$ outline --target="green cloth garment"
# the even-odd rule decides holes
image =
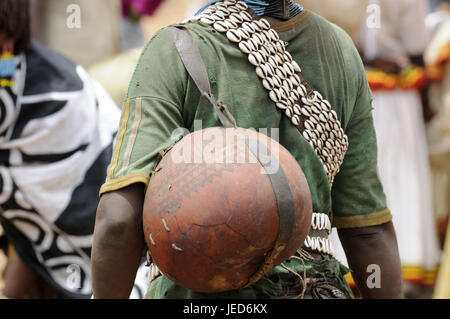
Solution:
[[[363,65],[350,37],[343,31],[318,15],[306,11],[291,20],[272,25],[287,44],[287,49],[302,68],[302,72],[308,82],[328,100],[336,112],[349,141],[349,149],[331,190],[321,162],[308,142],[271,100],[252,66],[236,44],[230,42],[227,37],[202,22],[190,22],[185,25],[192,33],[207,67],[212,91],[217,100],[225,103],[235,118],[239,127],[250,128],[267,128],[269,137],[272,128],[279,128],[278,140],[294,157],[302,168],[310,186],[314,212],[329,213],[335,227],[341,228],[373,226],[389,222],[392,217],[388,209],[377,171],[377,148],[372,116],[372,96],[366,79]],[[99,193],[111,192],[135,183],[148,184],[150,175],[159,152],[164,150],[176,143],[180,136],[171,136],[174,130],[181,127],[193,132],[195,121],[201,120],[203,128],[221,125],[212,107],[201,95],[185,69],[168,30],[163,28],[155,35],[144,49],[132,79],[122,111],[121,128],[117,137],[115,150],[108,172],[107,180]],[[298,280],[279,265],[255,285],[238,291],[221,294],[214,297],[240,296],[253,298],[257,295],[275,297],[280,295],[280,282],[287,280]],[[163,297],[198,297],[199,295],[177,286],[164,277],[160,277],[152,283],[149,296],[156,298]],[[322,263],[328,263],[327,268],[346,286],[343,276],[347,271],[332,258],[327,257]],[[297,273],[303,274],[303,264],[291,259]],[[311,275],[315,268],[306,262],[307,276]],[[283,280],[272,280],[278,275]]]

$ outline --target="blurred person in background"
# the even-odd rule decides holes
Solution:
[[[123,42],[123,47],[126,51],[112,57],[102,60],[88,68],[89,74],[102,84],[111,96],[117,105],[122,105],[128,86],[142,50],[146,41],[150,39],[158,29],[171,24],[176,23],[193,14],[190,5],[192,2],[195,6],[196,0],[123,0],[122,5],[124,20],[124,28],[122,31]]]
[[[450,18],[450,0],[442,0],[437,3],[437,10],[427,17],[427,26],[433,35],[433,39],[427,49],[424,57],[427,69],[427,74],[430,81],[428,99],[429,97],[430,107],[435,115],[427,124],[427,128],[430,156],[430,160],[432,176],[433,194],[438,233],[442,245],[444,244],[450,210],[450,168],[448,167],[450,160],[446,155],[450,146],[448,128],[450,121],[448,117],[446,94],[449,92],[446,83],[446,71],[445,64],[448,58],[449,52],[449,46],[446,31],[448,27],[448,22]]]
[[[435,227],[427,143],[425,132],[424,115],[421,92],[425,88],[426,78],[422,55],[429,41],[429,35],[425,26],[425,19],[428,12],[426,0],[401,0],[397,1],[379,0],[372,0],[367,17],[360,29],[354,36],[354,40],[361,53],[366,65],[367,78],[374,95],[373,111],[378,143],[378,160],[379,172],[387,198],[388,205],[392,211],[394,224],[397,232],[404,280],[406,284],[406,297],[417,297],[430,296],[431,292],[425,287],[432,287],[435,281],[441,254]],[[341,260],[345,260],[345,255],[339,247],[339,240],[334,232],[334,238]]]
[[[1,0],[0,5],[0,213],[0,221],[8,242],[14,246],[14,253],[8,254],[9,260],[5,275],[5,283],[2,295],[11,298],[90,298],[92,289],[90,263],[92,237],[99,190],[106,177],[105,171],[112,152],[113,138],[117,131],[120,111],[102,87],[86,74],[85,70],[55,51],[31,42],[29,8],[29,0]],[[137,286],[133,292],[136,297],[141,297]]]
[[[446,0],[437,1],[436,11],[430,20],[435,23],[428,25],[433,32],[433,38],[424,54],[424,58],[430,83],[429,98],[431,107],[436,114],[428,124],[428,138],[433,181],[435,210],[438,223],[439,236],[444,247],[444,257],[441,265],[434,295],[435,298],[450,298],[450,226],[448,219],[450,212],[450,98],[450,1]]]
[[[122,50],[127,51],[131,49],[139,48],[143,47],[146,41],[144,37],[144,32],[142,28],[141,19],[142,16],[152,16],[160,6],[164,0],[121,0],[122,6],[122,15],[124,19],[122,26]]]
[[[121,52],[121,25],[122,21],[121,14],[120,0],[31,0],[32,28],[32,38],[42,44],[60,52],[76,63],[81,65],[86,68],[97,62],[113,56]]]

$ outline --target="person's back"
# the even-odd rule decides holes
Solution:
[[[376,173],[376,143],[371,114],[371,95],[359,55],[346,33],[317,15],[304,12],[285,22],[271,18],[271,25],[278,33],[286,49],[300,66],[304,77],[331,105],[333,111],[326,122],[330,124],[335,115],[341,124],[332,128],[323,123],[310,129],[319,135],[309,139],[291,122],[293,115],[278,109],[270,92],[272,84],[260,81],[252,61],[243,54],[242,47],[232,43],[214,27],[201,21],[193,21],[183,24],[193,35],[206,66],[214,97],[226,105],[237,121],[237,127],[266,129],[265,133],[279,140],[297,160],[304,172],[310,186],[314,212],[321,217],[324,224],[329,216],[338,228],[360,228],[389,224],[391,217]],[[203,99],[180,59],[171,35],[166,28],[155,35],[144,50],[132,80],[123,110],[121,130],[108,173],[108,178],[101,190],[102,197],[97,221],[102,230],[108,223],[108,216],[119,216],[111,206],[119,194],[127,193],[134,207],[128,215],[138,218],[142,213],[138,208],[143,197],[140,184],[147,184],[158,154],[173,145],[179,136],[171,136],[180,127],[191,131],[220,125],[209,102]],[[333,298],[352,297],[343,277],[346,271],[332,256],[325,238],[320,238],[321,245],[305,245],[304,252],[275,268],[259,282],[245,289],[212,295],[216,297],[294,297],[302,295],[303,286],[291,272],[303,274],[304,263],[308,269],[308,296]],[[332,137],[331,143],[346,143],[338,139],[340,125],[342,126],[350,145],[338,175],[332,173],[322,155],[326,138],[318,142],[325,134]],[[159,298],[212,297],[180,288],[163,275],[152,280],[148,297]],[[104,297],[103,288],[109,285],[106,273],[100,274],[94,258],[94,297]],[[94,237],[94,252],[103,259],[102,241],[109,238],[100,230]],[[342,148],[335,144],[335,148],[328,145],[334,154],[328,157],[339,164],[339,159],[343,159]],[[289,81],[295,81],[278,68],[278,77],[289,88]],[[390,293],[397,294],[395,288]]]

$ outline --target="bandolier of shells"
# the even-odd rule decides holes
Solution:
[[[317,91],[313,90],[309,84],[305,81],[299,65],[285,49],[285,44],[266,19],[254,19],[248,11],[248,6],[244,2],[232,0],[224,0],[208,7],[199,15],[184,22],[200,21],[213,27],[217,32],[224,33],[231,42],[237,43],[240,50],[247,55],[250,63],[256,67],[256,73],[269,93],[269,97],[299,130],[312,147],[320,159],[327,174],[330,186],[332,186],[335,177],[339,171],[348,147],[348,139],[338,119],[337,113],[332,109],[330,103]],[[304,245],[314,251],[333,255],[333,249],[331,241],[327,238],[307,236]],[[331,231],[331,223],[327,214],[319,213],[313,213],[311,228],[316,231],[326,231],[329,235]]]
[[[331,107],[330,103],[318,92],[312,89],[303,79],[300,66],[293,59],[290,53],[286,51],[284,41],[280,40],[278,33],[273,29],[268,21],[264,18],[256,20],[248,12],[248,6],[244,2],[232,0],[227,0],[213,4],[205,9],[201,14],[184,22],[201,20],[199,21],[213,26],[219,33],[225,33],[230,41],[238,44],[240,50],[247,55],[250,63],[256,67],[256,72],[263,85],[269,92],[269,97],[302,133],[304,137],[310,144],[320,159],[327,174],[331,186],[338,172],[348,147],[348,139],[341,126],[336,113]]]

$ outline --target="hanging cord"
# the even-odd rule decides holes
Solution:
[[[291,268],[287,267],[284,263],[281,263],[280,266],[297,277],[298,277],[302,286],[302,290],[300,294],[293,299],[303,299],[307,289],[307,285],[306,281],[307,279],[306,270],[306,266],[304,261],[303,258],[297,257],[298,256],[293,256],[289,259],[295,259],[301,261],[303,266],[303,277],[297,272]]]

